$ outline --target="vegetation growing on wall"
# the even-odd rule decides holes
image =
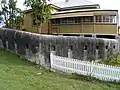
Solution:
[[[109,65],[118,66],[120,66],[120,52],[113,52],[112,48],[109,48],[107,54],[107,58],[99,62],[101,63]]]

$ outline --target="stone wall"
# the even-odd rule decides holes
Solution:
[[[88,38],[76,36],[59,36],[45,35],[41,35],[33,33],[25,32],[16,30],[4,29],[0,29],[0,47],[8,50],[20,55],[20,56],[25,58],[31,61],[32,62],[36,62],[34,63],[39,64],[45,67],[49,67],[50,65],[50,51],[55,51],[55,54],[59,56],[67,57],[71,57],[71,58],[83,60],[90,59],[102,59],[106,57],[109,48],[114,52],[119,52],[120,46],[119,40],[115,39],[104,39],[92,38]]]

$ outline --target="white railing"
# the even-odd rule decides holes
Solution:
[[[113,81],[120,82],[120,67],[118,67],[107,65],[97,63],[93,62],[83,61],[74,59],[68,58],[57,56],[52,53],[51,52],[50,58],[51,56],[51,68],[62,71],[63,72],[70,73],[74,73],[82,75],[91,76],[101,80],[108,81]]]

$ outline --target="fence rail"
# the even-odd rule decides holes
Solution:
[[[69,73],[73,73],[89,76],[91,76],[101,80],[108,81],[113,81],[120,82],[120,67],[118,67],[107,65],[96,63],[92,61],[93,62],[83,61],[75,59],[68,58],[57,56],[52,53],[51,52],[50,58],[51,56],[51,68],[65,72]]]

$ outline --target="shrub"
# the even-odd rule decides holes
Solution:
[[[108,58],[104,59],[98,63],[100,63],[110,65],[116,66],[120,66],[120,52],[113,52],[113,51],[110,47],[108,50],[107,57]]]

